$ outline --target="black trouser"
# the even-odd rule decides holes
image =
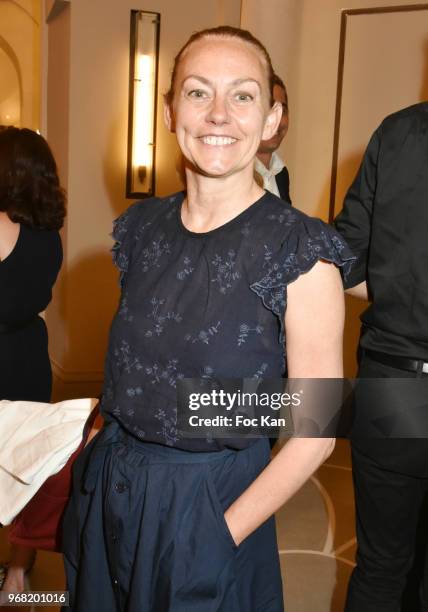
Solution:
[[[420,511],[428,485],[428,440],[424,439],[358,439],[351,442],[356,509],[357,553],[357,564],[351,576],[345,610],[349,612],[410,612],[419,609],[402,605],[402,598],[408,574],[413,564]],[[418,375],[381,364],[362,356],[358,378],[410,378]],[[356,412],[362,399],[356,393]],[[426,602],[420,609],[428,610]]]

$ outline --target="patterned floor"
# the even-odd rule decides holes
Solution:
[[[347,585],[354,563],[355,545],[354,522],[354,509],[349,444],[340,439],[333,454],[328,460],[288,504],[277,513],[277,526],[287,612],[343,612]]]
[[[277,515],[278,540],[281,558],[287,612],[342,612],[347,583],[352,569],[355,549],[353,497],[350,464],[349,445],[342,440],[337,442],[336,449],[330,458],[298,493]],[[63,590],[64,580],[61,557],[53,553],[40,552],[30,576],[32,590]],[[7,549],[4,530],[0,530],[0,560],[7,557]],[[39,612],[57,612],[58,608],[36,607]]]

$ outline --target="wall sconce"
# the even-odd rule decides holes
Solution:
[[[155,148],[156,126],[157,86],[159,47],[160,14],[147,11],[131,10],[130,60],[128,133],[126,197],[131,198],[152,196],[155,192]]]

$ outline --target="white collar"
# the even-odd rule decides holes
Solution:
[[[285,164],[277,153],[273,152],[270,162],[269,169],[256,157],[255,164],[255,169],[262,177],[269,176],[276,176],[284,168]]]

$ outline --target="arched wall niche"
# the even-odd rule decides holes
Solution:
[[[22,75],[18,59],[13,50],[4,38],[0,35],[0,125],[10,125],[21,126],[21,117],[23,92],[22,81]]]
[[[40,129],[40,110],[41,76],[40,70],[41,40],[40,26],[41,18],[41,2],[37,0],[0,0],[0,123],[17,125],[34,129]]]

